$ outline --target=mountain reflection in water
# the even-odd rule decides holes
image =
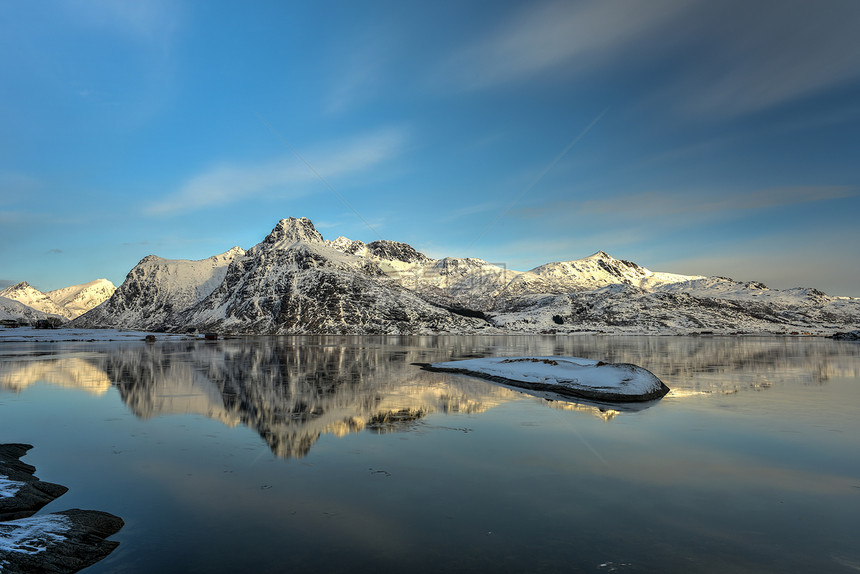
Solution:
[[[669,398],[767,389],[776,384],[822,384],[835,375],[858,376],[857,347],[824,340],[797,341],[783,338],[603,337],[301,337],[229,339],[215,342],[167,342],[150,345],[120,345],[85,354],[72,347],[43,356],[7,357],[0,362],[0,387],[18,392],[39,380],[102,394],[114,384],[128,408],[140,419],[172,414],[200,414],[232,427],[241,424],[257,431],[278,457],[303,457],[323,434],[342,436],[367,429],[379,433],[411,429],[430,413],[481,413],[503,403],[531,396],[521,391],[469,377],[421,371],[411,363],[499,355],[567,355],[638,364],[652,371],[673,389]],[[610,407],[537,396],[532,398],[556,409],[584,412],[609,421],[630,408],[623,406]]]

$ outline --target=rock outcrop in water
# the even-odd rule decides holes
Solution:
[[[25,444],[1,444],[0,449],[0,572],[11,573],[37,572],[51,574],[73,573],[92,565],[109,555],[120,543],[105,540],[123,527],[123,520],[106,512],[74,509],[42,515],[34,515],[40,508],[68,491],[67,487],[42,481],[34,476],[35,467],[18,460],[33,447]]]
[[[31,516],[44,506],[68,491],[67,487],[57,484],[41,481],[34,475],[36,468],[19,460],[23,456],[31,449],[32,445],[18,444],[0,444],[0,521],[6,521]]]
[[[644,402],[659,399],[666,395],[670,390],[662,381],[649,371],[637,365],[626,363],[612,363],[575,357],[557,356],[542,357],[493,357],[461,360],[419,365],[422,369],[434,372],[447,372],[467,375],[535,391],[546,391],[565,396],[607,402]]]
[[[651,271],[635,263],[614,258],[602,251],[580,260],[550,263],[522,273],[475,258],[430,258],[406,244],[381,239],[367,244],[342,237],[327,242],[307,218],[282,219],[264,240],[246,252],[238,248],[203,261],[165,260],[151,255],[138,264],[110,300],[72,322],[76,327],[114,327],[177,331],[191,329],[270,334],[297,333],[344,334],[470,333],[481,332],[517,333],[598,331],[659,333],[736,332],[809,332],[828,334],[860,324],[860,298],[832,297],[814,289],[771,290],[759,282],[740,282],[721,277],[689,276]]]

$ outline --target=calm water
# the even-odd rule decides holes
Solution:
[[[819,339],[671,337],[530,336],[522,337],[297,337],[154,344],[62,343],[0,344],[0,442],[27,442],[36,446],[24,460],[37,466],[39,478],[70,486],[70,492],[45,508],[45,512],[77,507],[108,511],[125,519],[116,552],[86,572],[387,572],[855,572],[860,570],[860,344]],[[674,390],[660,402],[634,410],[545,399],[477,379],[422,371],[409,364],[480,356],[558,354],[636,363],[654,372]]]

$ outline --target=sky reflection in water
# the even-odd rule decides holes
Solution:
[[[36,444],[27,458],[41,478],[70,486],[71,492],[44,510],[77,507],[104,509],[126,519],[119,549],[92,572],[206,571],[309,569],[350,572],[408,566],[413,571],[692,571],[847,571],[860,562],[854,527],[860,511],[860,369],[858,345],[811,338],[545,337],[417,338],[295,337],[156,344],[5,344],[0,350],[0,441]],[[548,400],[473,378],[421,371],[410,364],[479,356],[560,354],[636,363],[659,375],[673,390],[665,399],[640,410]]]

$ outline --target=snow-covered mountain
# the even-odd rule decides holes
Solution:
[[[105,279],[99,279],[85,284],[72,286],[44,293],[34,288],[26,282],[21,282],[0,291],[0,298],[17,302],[20,305],[10,305],[8,301],[0,303],[0,313],[3,319],[34,321],[53,317],[66,321],[79,316],[105,301],[113,294],[115,287],[111,282]]]
[[[281,220],[263,241],[246,252],[236,248],[211,260],[200,262],[165,260],[152,256],[145,258],[129,274],[126,280],[109,301],[74,322],[75,326],[178,330],[193,329],[251,333],[401,333],[467,331],[485,326],[487,322],[461,316],[428,302],[401,286],[398,280],[387,275],[377,261],[386,260],[373,254],[378,250],[387,254],[391,245],[353,245],[365,255],[352,254],[335,247],[335,242],[325,241],[307,218]],[[208,274],[201,273],[201,265],[211,262]]]
[[[131,270],[122,284],[107,301],[74,321],[72,325],[80,327],[110,327],[158,330],[182,325],[175,318],[181,313],[204,299],[222,282],[231,263],[245,254],[244,249],[234,247],[226,252],[198,261],[171,259],[166,259],[152,255],[145,257]]]
[[[814,289],[772,290],[757,282],[741,283],[728,278],[660,273],[600,252],[582,259],[545,264],[523,273],[473,258],[431,259],[407,244],[384,240],[365,243],[342,237],[327,242],[307,218],[282,219],[264,240],[246,252],[238,248],[203,261],[166,260],[151,255],[140,262],[108,301],[74,321],[73,326],[181,330],[194,329],[241,333],[382,333],[595,331],[681,333],[708,331],[787,332],[798,331],[831,332],[860,324],[860,299],[828,296]]]
[[[542,293],[549,294],[562,294],[583,291],[591,291],[612,285],[630,285],[650,291],[660,287],[703,278],[675,274],[654,272],[629,261],[615,259],[602,250],[590,256],[574,261],[550,263],[535,268],[512,279],[505,289],[502,297],[511,298],[526,294]]]
[[[28,306],[16,300],[0,296],[0,321],[11,321],[27,323],[33,323],[53,317],[62,320],[58,315],[51,315]]]
[[[46,292],[45,295],[58,305],[70,313],[69,318],[74,318],[94,308],[110,298],[116,289],[112,282],[102,278],[81,285],[77,285]]]
[[[0,297],[11,299],[46,315],[51,316],[51,315],[67,319],[71,318],[71,313],[56,303],[44,293],[34,288],[25,281],[23,281],[6,288],[0,291]]]
[[[417,251],[408,244],[385,240],[379,240],[368,244],[339,237],[329,244],[337,250],[364,258],[376,264],[390,278],[405,288],[414,292],[424,299],[441,305],[459,309],[486,310],[490,309],[494,300],[505,288],[509,281],[521,273],[475,258],[455,258],[451,257],[435,260]]]
[[[281,221],[266,238],[230,266],[223,281],[209,296],[180,316],[184,324],[207,330],[217,329],[238,332],[273,333],[407,333],[469,329],[474,322],[428,303],[391,280],[373,259],[350,254],[336,249],[317,232],[310,220],[289,218]]]

